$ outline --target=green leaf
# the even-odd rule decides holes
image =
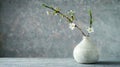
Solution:
[[[57,15],[57,12],[55,11],[54,10],[53,15]]]
[[[74,21],[75,20],[75,16],[71,16],[71,20]]]
[[[89,10],[90,22],[90,29],[92,26],[93,21],[92,16],[92,12],[93,11]]]
[[[57,7],[55,9],[56,11],[60,11],[61,9]]]

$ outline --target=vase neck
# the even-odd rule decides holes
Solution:
[[[87,39],[87,40],[91,38],[88,36],[83,36],[83,39]]]

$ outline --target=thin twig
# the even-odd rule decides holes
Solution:
[[[82,31],[82,29],[76,25],[74,26],[79,29],[84,36],[88,36]]]

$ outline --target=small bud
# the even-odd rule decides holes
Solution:
[[[50,12],[48,11],[45,12],[47,13],[45,14],[50,15]]]

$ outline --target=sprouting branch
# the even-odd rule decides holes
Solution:
[[[55,13],[59,14],[65,18],[70,22],[68,23],[73,23],[73,20],[61,12],[61,11],[54,8],[46,5],[44,3],[43,6],[52,10],[56,12]],[[85,36],[87,36],[82,30],[79,26],[75,25],[75,27],[79,29],[81,33]]]
[[[43,5],[43,6],[52,10],[66,18],[68,21],[72,23],[73,21],[67,16],[62,13],[58,10],[55,9],[55,8],[48,6],[44,4]]]

